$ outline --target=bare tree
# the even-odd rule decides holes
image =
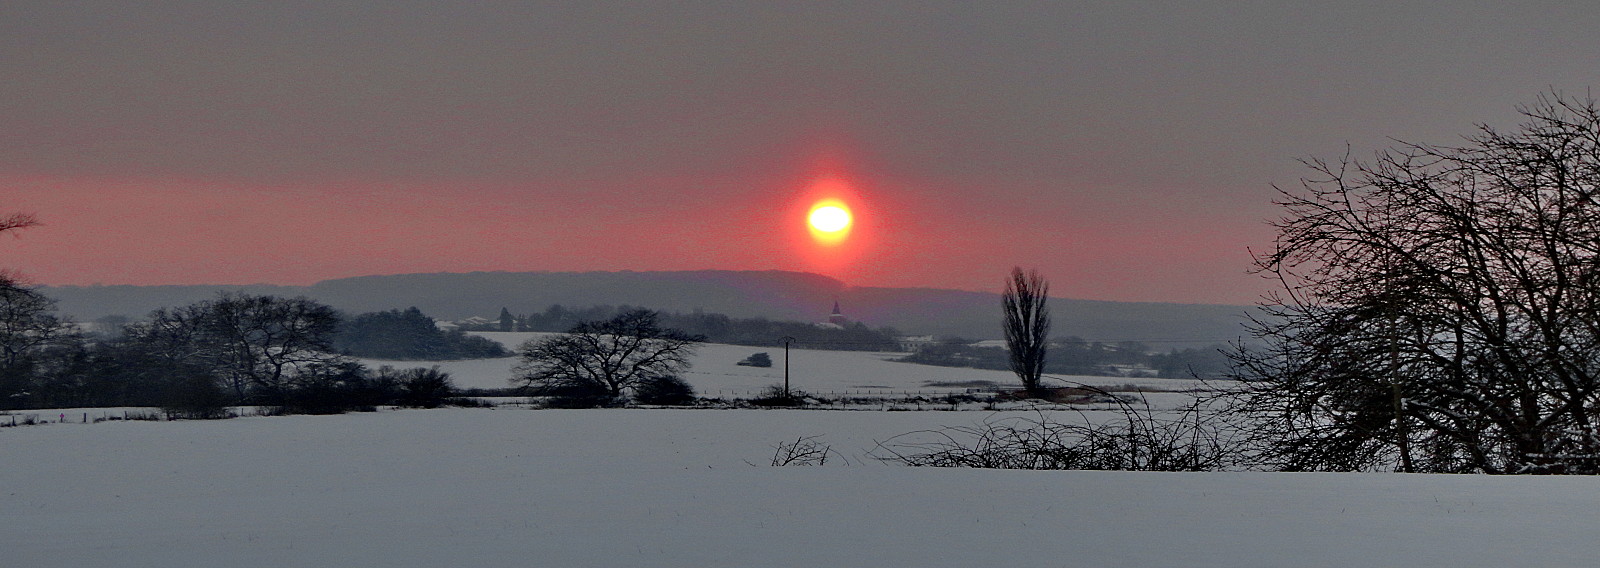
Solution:
[[[175,308],[161,308],[152,312],[146,320],[132,323],[124,327],[123,331],[126,343],[149,357],[159,360],[169,366],[207,366],[209,358],[208,343],[203,322],[206,318],[207,304],[199,303]]]
[[[315,380],[311,373],[302,372],[317,366],[333,364],[338,357],[334,355],[331,342],[338,325],[338,314],[329,306],[304,298],[286,298],[240,294],[224,294],[208,305],[209,317],[205,324],[218,349],[215,353],[222,368],[236,389],[241,385],[280,401],[284,394],[299,383]]]
[[[579,323],[566,333],[524,343],[516,349],[521,361],[511,382],[546,393],[579,393],[615,400],[645,382],[675,375],[689,366],[688,358],[703,337],[660,326],[656,312],[641,309],[622,313],[607,321]]]
[[[1256,418],[1268,464],[1281,469],[1353,470],[1390,468],[1417,471],[1515,473],[1600,473],[1600,201],[1600,111],[1595,102],[1551,94],[1520,110],[1527,121],[1509,133],[1483,125],[1458,148],[1404,143],[1378,154],[1372,162],[1307,160],[1314,174],[1292,190],[1281,190],[1284,213],[1274,250],[1257,256],[1258,270],[1283,284],[1283,292],[1269,298],[1253,331],[1268,347],[1235,351],[1236,377],[1247,380],[1244,410]]]
[[[331,340],[339,321],[333,308],[308,299],[225,293],[214,300],[152,313],[149,321],[130,327],[128,341],[167,361],[206,368],[242,403],[253,400],[273,404],[282,404],[289,391],[319,380],[321,370],[338,369],[345,359],[333,353]]]
[[[24,213],[15,213],[5,216],[0,216],[0,233],[8,231],[36,226],[40,224],[36,216]]]
[[[1040,392],[1051,323],[1049,311],[1046,304],[1048,297],[1048,282],[1035,270],[1024,271],[1019,267],[1014,267],[1002,297],[1002,305],[1004,316],[1004,331],[1011,369],[1020,379],[1025,390],[1033,395]]]
[[[81,343],[69,324],[54,314],[55,301],[5,275],[0,273],[0,398],[0,408],[7,408],[26,401],[42,376],[50,374],[42,367],[47,367],[47,353],[61,347],[76,345]]]
[[[13,270],[0,268],[0,301],[4,307],[5,329],[10,330],[20,329],[16,326],[31,327],[32,324],[22,324],[20,319],[33,319],[42,314],[47,314],[54,310],[54,301],[49,299],[25,286],[23,277]],[[16,213],[0,217],[0,233],[32,227],[39,224],[36,217],[31,214]],[[0,346],[0,352],[5,358],[2,362],[7,362],[16,356],[14,350]],[[16,335],[12,340],[22,341],[23,336]],[[7,333],[3,329],[0,333]]]
[[[67,333],[63,322],[54,315],[55,301],[4,276],[0,276],[0,368],[15,368],[23,364],[29,355],[60,340]]]

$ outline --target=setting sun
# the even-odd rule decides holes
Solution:
[[[837,232],[848,228],[851,222],[851,216],[848,210],[838,205],[820,205],[812,210],[809,216],[809,222],[812,227],[820,231],[830,233]]]
[[[818,242],[825,245],[836,245],[842,243],[849,234],[853,220],[850,210],[843,202],[835,199],[827,199],[814,203],[807,217],[807,223],[813,238]]]

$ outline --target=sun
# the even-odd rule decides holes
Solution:
[[[811,210],[808,218],[811,228],[826,233],[834,233],[848,229],[852,221],[850,211],[840,204],[826,204],[820,203]]]
[[[830,246],[842,243],[849,234],[853,221],[853,217],[848,206],[836,199],[826,199],[813,204],[807,217],[807,225],[814,240],[821,244]]]

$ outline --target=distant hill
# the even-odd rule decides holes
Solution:
[[[308,297],[354,313],[416,307],[437,318],[495,317],[504,306],[514,313],[541,312],[554,303],[572,307],[624,304],[678,312],[704,311],[734,316],[822,322],[838,300],[846,317],[873,326],[891,326],[909,334],[953,335],[974,339],[1001,338],[998,294],[938,289],[854,287],[818,274],[780,271],[713,271],[625,272],[491,272],[414,274],[358,277],[324,281],[311,286],[63,286],[42,288],[42,292],[59,300],[61,312],[84,322],[108,315],[140,317],[155,309],[208,299],[223,291]],[[1103,341],[1130,340],[1162,345],[1223,343],[1242,337],[1245,306],[1095,301],[1051,298],[1056,335]]]

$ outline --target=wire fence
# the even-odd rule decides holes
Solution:
[[[869,388],[819,391],[796,388],[792,391],[819,398],[874,397],[941,397],[955,395],[995,394],[1001,390],[996,388],[960,388],[938,389],[875,389]],[[701,395],[708,398],[737,398],[765,396],[772,393],[770,387],[759,389],[722,389],[702,391]]]
[[[46,410],[36,411],[13,411],[0,415],[0,427],[8,427],[52,423],[80,423],[85,424],[109,421],[134,420],[162,420],[166,414],[157,409],[118,409],[110,410],[60,412]]]
[[[0,427],[11,427],[44,424],[91,424],[104,422],[129,421],[160,421],[173,420],[180,413],[172,413],[156,407],[118,407],[120,408],[79,409],[70,409],[63,411],[59,409],[23,410],[0,411]],[[264,416],[273,414],[271,407],[251,406],[236,406],[227,408],[226,415],[232,417]]]

